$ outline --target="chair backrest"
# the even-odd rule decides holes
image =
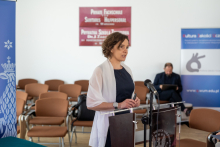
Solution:
[[[69,98],[70,97],[74,97],[74,98],[78,97],[81,93],[81,86],[76,84],[63,84],[65,85],[60,85],[59,88],[59,92],[62,92],[67,94]]]
[[[144,81],[135,81],[135,86],[142,86],[147,87],[144,85]]]
[[[216,131],[220,129],[220,112],[212,109],[208,109],[203,108],[199,109],[193,109],[190,114],[189,121],[189,127],[192,128],[201,130],[205,131],[212,132]]]
[[[139,86],[144,87],[147,89],[147,93],[149,93],[149,89],[145,86],[143,81],[135,81],[134,84],[135,82],[135,86]]]
[[[49,86],[49,90],[54,91],[58,91],[58,88],[59,86],[64,84],[64,81],[60,80],[49,80],[45,81],[45,84]]]
[[[39,99],[50,98],[58,98],[67,100],[68,98],[67,94],[62,92],[48,92],[44,93],[41,93],[39,97]]]
[[[43,93],[48,92],[48,90],[49,86],[44,84],[34,83],[30,84],[27,84],[25,87],[25,92],[28,93],[28,96],[39,97],[40,94]]]
[[[35,108],[36,112],[36,116],[55,117],[65,117],[67,116],[68,106],[69,103],[68,100],[60,99],[56,98],[58,99],[50,98],[45,98],[47,99],[43,99],[37,100],[35,104],[36,104]]]
[[[140,103],[142,104],[146,104],[146,95],[148,91],[149,90],[145,87],[141,86],[136,86],[135,84],[135,93],[136,93],[138,98],[140,99]]]
[[[17,117],[22,114],[23,110],[24,110],[24,106],[25,102],[24,100],[20,98],[16,98],[16,115]]]
[[[89,80],[79,80],[74,82],[76,83],[74,84],[80,85],[82,87],[81,91],[86,91],[87,93],[89,85]]]
[[[38,83],[38,81],[34,79],[22,79],[18,81],[18,89],[23,89],[24,90],[25,89],[25,85],[28,84],[34,83]]]
[[[20,91],[16,91],[16,98],[19,98],[24,100],[25,102],[26,105],[28,94],[26,92]]]

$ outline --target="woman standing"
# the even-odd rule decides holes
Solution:
[[[96,111],[94,119],[90,138],[89,145],[93,147],[111,147],[111,142],[109,128],[109,121],[108,117],[113,115],[109,114],[103,115],[101,111],[111,111],[115,109],[122,109],[136,107],[140,106],[140,100],[138,97],[134,100],[130,99],[134,91],[134,83],[132,77],[132,73],[129,67],[122,62],[126,59],[128,53],[129,41],[128,36],[122,34],[118,32],[116,32],[109,35],[105,40],[102,45],[102,51],[107,60],[96,68],[89,82],[89,87],[87,95],[87,105],[88,109],[94,110]]]

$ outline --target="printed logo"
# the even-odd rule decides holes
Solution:
[[[196,55],[193,54],[192,58],[188,61],[186,65],[186,69],[190,72],[199,72],[200,67],[201,69],[201,64],[199,60],[200,59],[205,57],[205,55],[198,57],[198,53],[194,54]],[[199,68],[196,69],[191,67],[192,63],[196,63],[198,66],[197,67]]]
[[[0,79],[5,80],[7,80],[7,84],[4,91],[2,95],[0,95],[0,134],[1,138],[6,138],[4,137],[11,136],[16,137],[17,133],[15,126],[16,122],[16,94],[15,75],[15,65],[14,63],[10,63],[10,59],[11,59],[8,55],[8,59],[7,63],[1,64],[1,65],[4,70],[4,72],[1,72],[0,75]]]
[[[157,131],[153,132],[152,136],[153,138],[152,137],[153,146],[156,147],[170,147],[171,145],[171,139],[169,133],[162,129],[159,129],[158,132],[158,139],[157,136]],[[156,140],[157,137],[157,142]]]
[[[4,47],[8,49],[8,50],[13,47],[12,44],[14,42],[10,42],[8,39],[8,41],[3,43],[5,43],[5,46]]]

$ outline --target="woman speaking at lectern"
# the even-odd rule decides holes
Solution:
[[[133,101],[131,98],[134,92],[134,82],[132,77],[132,73],[129,67],[124,64],[123,62],[126,58],[128,54],[129,42],[128,36],[122,34],[118,32],[115,32],[106,37],[102,45],[102,51],[107,60],[95,69],[91,78],[89,82],[89,87],[87,95],[87,108],[96,111],[93,123],[93,125],[90,137],[89,145],[93,147],[111,147],[111,142],[109,128],[109,121],[108,117],[113,115],[111,114],[102,115],[102,111],[111,111],[115,109],[122,109],[136,107],[140,106],[140,100],[138,97]]]

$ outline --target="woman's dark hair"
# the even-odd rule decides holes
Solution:
[[[173,69],[173,67],[172,63],[167,63],[164,65],[164,69],[165,68],[168,66],[172,67]]]
[[[112,57],[111,56],[111,51],[115,45],[119,42],[120,42],[117,48],[119,48],[126,38],[128,41],[129,42],[128,36],[125,35],[118,32],[115,32],[107,36],[103,43],[102,44],[102,52],[106,58]]]

